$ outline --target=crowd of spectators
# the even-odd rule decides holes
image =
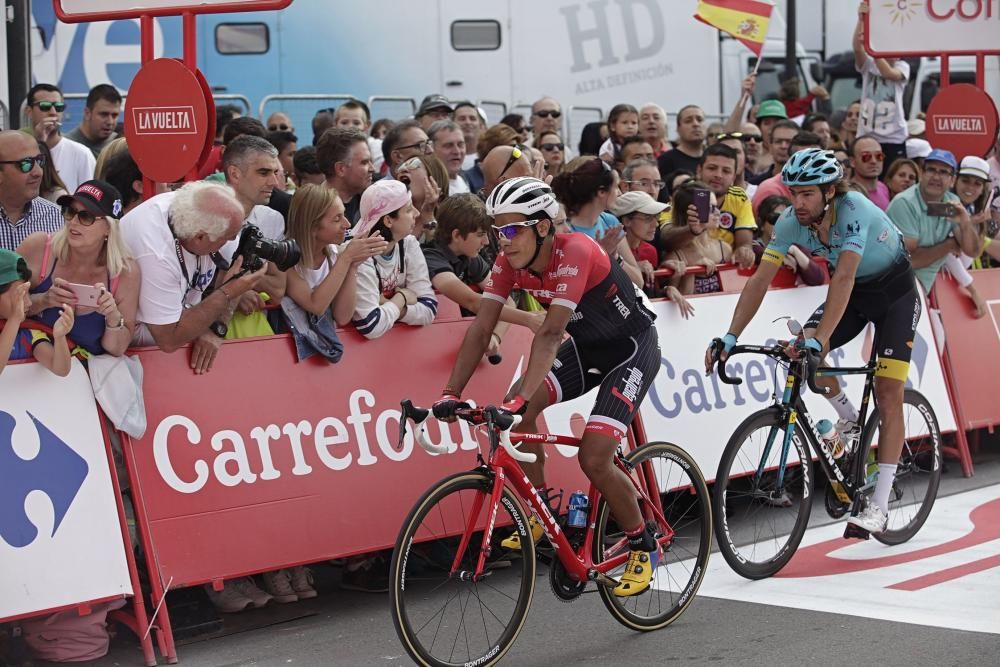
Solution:
[[[522,175],[547,180],[561,204],[557,232],[587,234],[624,268],[639,289],[675,302],[684,318],[695,314],[687,295],[720,291],[718,265],[731,262],[747,270],[758,262],[779,215],[791,203],[780,169],[798,149],[817,147],[836,152],[849,185],[886,211],[906,239],[919,280],[928,291],[943,267],[967,289],[976,318],[987,312],[967,268],[996,264],[1000,171],[1000,136],[990,157],[957,156],[927,144],[922,123],[904,118],[901,89],[909,74],[906,62],[866,55],[860,19],[855,37],[856,66],[862,78],[863,98],[844,109],[831,109],[821,88],[797,97],[795,81],[776,99],[765,99],[747,109],[756,84],[753,74],[743,81],[744,98],[726,121],[711,128],[698,105],[683,106],[668,132],[666,111],[654,102],[614,104],[605,122],[589,125],[571,152],[559,101],[547,96],[535,101],[527,118],[512,114],[491,126],[482,108],[433,93],[422,100],[414,118],[373,120],[366,104],[355,99],[314,114],[308,146],[285,113],[275,112],[263,124],[232,107],[218,106],[216,143],[196,182],[163,185],[147,199],[141,172],[120,133],[121,94],[108,84],[91,90],[80,126],[63,134],[64,97],[56,86],[40,82],[28,91],[26,127],[0,133],[0,361],[33,357],[59,376],[69,372],[71,356],[123,355],[130,345],[155,345],[168,354],[186,347],[193,373],[209,373],[225,338],[291,331],[301,358],[318,353],[334,363],[344,352],[336,330],[351,325],[365,338],[377,338],[397,326],[425,326],[434,321],[442,295],[470,315],[478,310],[479,292],[499,248],[482,202],[501,181]],[[224,611],[314,596],[307,569],[265,574],[265,593],[248,578],[212,597]],[[290,266],[245,266],[237,241],[252,225],[267,239],[293,241],[301,253]],[[542,316],[529,296],[521,295],[506,306],[487,356],[498,355],[508,326],[539,327]],[[353,560],[344,579],[361,590],[385,590],[385,573],[374,557]],[[820,284],[824,271],[806,249],[795,247],[784,260],[802,284]]]

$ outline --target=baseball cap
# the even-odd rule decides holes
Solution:
[[[778,100],[769,99],[761,102],[756,115],[758,121],[763,118],[774,117],[784,119],[788,118],[787,112],[783,103]]]
[[[25,261],[19,254],[8,249],[0,248],[0,285],[5,285],[26,280],[25,276],[29,275]]]
[[[910,138],[905,143],[906,158],[911,159],[915,159],[926,158],[931,152],[931,146],[929,142],[924,139],[916,138]]]
[[[991,177],[991,171],[989,163],[985,160],[977,156],[967,156],[962,159],[958,173],[961,175],[970,175],[988,182]]]
[[[96,216],[118,218],[122,211],[122,202],[120,193],[113,185],[102,180],[95,179],[82,183],[72,195],[67,194],[58,198],[56,202],[60,207],[76,201]]]
[[[450,114],[454,111],[448,100],[443,95],[437,94],[432,94],[425,97],[422,101],[415,116],[419,117],[435,109],[446,109]]]
[[[952,152],[944,149],[932,149],[925,159],[925,163],[933,161],[939,162],[945,164],[950,167],[953,171],[957,171],[958,167],[956,160]]]
[[[401,181],[384,179],[375,182],[363,192],[360,203],[360,215],[358,223],[353,229],[352,236],[356,238],[367,237],[377,222],[385,215],[400,209],[411,201],[411,193]]]
[[[908,121],[906,124],[908,135],[912,137],[916,137],[923,136],[926,130],[926,124],[925,120],[916,118]]]
[[[666,204],[659,202],[654,199],[646,192],[634,191],[630,191],[619,196],[610,208],[611,212],[619,218],[637,212],[653,215],[657,215],[667,208]]]

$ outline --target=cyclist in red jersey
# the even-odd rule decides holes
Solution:
[[[433,409],[436,418],[452,422],[456,408],[463,406],[460,395],[489,344],[491,332],[511,291],[516,287],[531,293],[548,311],[533,341],[526,370],[507,396],[501,408],[524,417],[515,430],[535,433],[537,416],[550,404],[573,399],[599,386],[596,402],[582,438],[578,456],[583,471],[607,500],[618,524],[626,530],[632,552],[626,570],[614,592],[621,596],[637,595],[647,589],[658,559],[655,537],[644,523],[629,480],[613,463],[614,453],[660,367],[661,359],[654,322],[655,315],[644,305],[628,275],[594,240],[581,233],[555,235],[553,222],[559,206],[549,186],[538,179],[523,177],[502,182],[491,194],[486,205],[500,240],[502,254],[498,256],[486,285],[480,310],[467,332],[448,384]],[[540,492],[545,489],[543,446],[526,444],[522,448],[537,455],[536,463],[523,464],[526,475]],[[532,516],[532,533],[536,542],[542,535],[542,525]],[[515,550],[521,547],[516,535],[502,543]]]

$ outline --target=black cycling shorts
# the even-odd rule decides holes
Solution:
[[[829,346],[830,350],[838,348],[850,341],[863,331],[869,322],[874,324],[878,363],[875,375],[905,382],[908,375],[914,337],[922,309],[921,300],[910,264],[906,260],[905,265],[901,262],[883,276],[868,282],[856,283],[842,317],[831,336]],[[813,313],[805,324],[805,328],[817,328],[825,309],[824,303]]]
[[[545,382],[549,395],[549,405],[579,397],[595,387],[600,386],[595,404],[584,432],[595,432],[617,439],[622,439],[661,366],[661,355],[655,326],[650,326],[640,333],[605,344],[579,345],[570,337],[561,346]]]

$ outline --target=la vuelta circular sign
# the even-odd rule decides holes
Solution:
[[[936,94],[927,110],[926,127],[926,137],[933,147],[950,150],[959,159],[969,155],[984,157],[994,144],[998,129],[998,110],[991,97],[982,90],[970,84],[953,84],[942,89]]]
[[[143,65],[132,82],[126,99],[125,120],[125,132],[130,152],[145,176],[159,182],[174,182],[183,178],[196,166],[210,136],[208,108],[204,90],[193,72],[177,59],[160,58]]]

